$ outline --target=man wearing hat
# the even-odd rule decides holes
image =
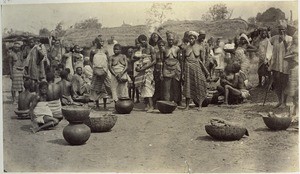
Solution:
[[[274,107],[278,107],[282,105],[285,107],[286,105],[286,98],[288,98],[284,95],[284,91],[287,85],[288,81],[288,75],[289,73],[288,64],[285,60],[284,62],[284,57],[286,56],[288,48],[291,46],[292,42],[292,37],[287,35],[286,32],[286,27],[285,27],[281,25],[278,27],[279,33],[279,34],[274,36],[270,38],[270,42],[273,46],[273,49],[271,62],[270,67],[269,67],[272,72],[272,77],[271,81],[273,84],[274,89],[276,94],[278,98],[278,104]]]
[[[23,90],[23,84],[24,68],[25,58],[24,60],[23,55],[21,49],[21,43],[19,42],[15,42],[12,49],[12,52],[10,52],[9,57],[10,79],[11,77],[12,83],[11,90],[13,103],[14,101],[15,103],[16,92],[17,92],[21,93]]]

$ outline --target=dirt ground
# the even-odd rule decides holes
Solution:
[[[256,89],[251,92],[253,102],[247,103],[238,106],[224,107],[211,105],[198,112],[195,108],[189,111],[175,110],[173,114],[146,113],[140,109],[142,104],[135,105],[134,111],[129,115],[118,115],[118,121],[111,131],[106,133],[92,133],[86,144],[79,146],[71,146],[64,139],[62,134],[63,128],[69,123],[64,119],[54,130],[43,131],[33,134],[30,130],[30,120],[17,120],[13,111],[17,106],[4,101],[3,126],[4,136],[4,170],[8,172],[146,172],[175,172],[179,173],[190,172],[212,173],[221,172],[294,172],[299,171],[298,129],[291,127],[284,131],[270,131],[265,125],[261,117],[256,112],[271,110],[275,100],[274,94],[270,92],[266,106],[262,107],[263,89]],[[213,116],[241,123],[248,129],[250,136],[244,136],[240,141],[218,141],[211,138],[206,132],[204,127]],[[110,110],[113,111],[113,104],[110,104]]]

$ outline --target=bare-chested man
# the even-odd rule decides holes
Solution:
[[[46,74],[46,79],[48,83],[47,99],[49,107],[51,110],[54,118],[57,118],[59,121],[63,119],[63,118],[61,110],[61,89],[59,84],[54,83],[55,78],[55,74],[52,72]]]
[[[48,108],[47,95],[48,87],[48,83],[44,81],[43,81],[39,83],[39,89],[38,93],[33,99],[32,106],[31,104],[29,115],[31,116],[31,120],[33,125],[32,130],[34,134],[42,129],[44,129],[56,126],[57,125],[59,121],[55,118],[54,118],[52,113],[49,107]]]
[[[30,80],[26,80],[25,82],[24,80],[24,85],[25,91],[22,92],[18,97],[18,110],[15,111],[19,118],[25,118],[29,117],[29,115],[30,105],[32,101],[34,96],[29,90],[31,86],[31,82]]]

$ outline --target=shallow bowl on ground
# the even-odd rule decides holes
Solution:
[[[269,129],[276,130],[285,130],[290,126],[292,119],[291,117],[263,117],[263,120],[265,124]]]
[[[176,109],[177,105],[176,103],[169,101],[157,101],[157,107],[160,112],[165,114],[167,113],[171,113]]]
[[[68,120],[70,122],[74,122],[74,123],[78,122],[82,122],[87,119],[89,118],[90,112],[90,108],[82,106],[63,106],[62,109],[62,113],[66,120]]]
[[[89,126],[92,132],[107,132],[111,130],[115,125],[117,121],[117,116],[113,115],[114,114],[109,114],[101,115],[91,114],[90,118],[87,119],[83,122],[88,126]]]
[[[16,110],[14,111],[17,116],[17,118],[22,119],[30,119],[29,110]]]
[[[205,129],[208,134],[214,138],[220,140],[229,140],[227,141],[239,140],[245,135],[247,130],[245,128],[237,126],[221,126],[209,125],[205,125]]]
[[[90,102],[90,96],[88,95],[82,95],[84,96],[80,96],[76,98],[74,98],[74,100],[75,102],[86,103]]]

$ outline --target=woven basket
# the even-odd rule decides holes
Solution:
[[[292,119],[291,117],[263,117],[263,120],[267,127],[273,130],[285,130],[290,126]]]
[[[91,131],[94,132],[107,132],[111,130],[113,128],[117,121],[117,116],[113,115],[109,114],[111,115],[95,116],[93,116],[85,120],[84,123],[85,124],[90,127]]]
[[[166,114],[171,113],[176,109],[177,105],[176,103],[169,101],[157,101],[157,107],[160,112]]]
[[[205,128],[206,132],[211,136],[216,139],[221,140],[229,140],[227,141],[239,140],[245,135],[247,130],[245,128],[237,126],[220,126],[210,125],[206,125]]]

